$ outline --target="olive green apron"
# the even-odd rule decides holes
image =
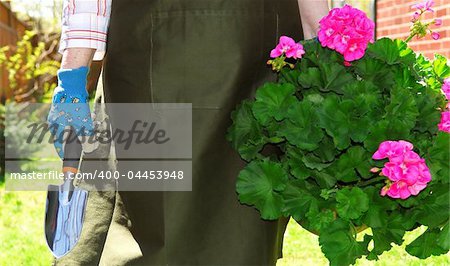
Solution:
[[[192,192],[90,192],[85,222],[80,242],[70,254],[59,260],[57,264],[80,265],[99,264],[116,265],[273,265],[281,255],[282,238],[287,220],[263,221],[255,209],[239,204],[235,191],[235,180],[244,163],[225,139],[226,131],[230,124],[230,113],[242,99],[251,97],[257,87],[266,81],[274,79],[274,75],[266,64],[270,51],[276,44],[280,35],[288,35],[300,40],[302,34],[297,0],[150,0],[144,1],[114,0],[108,39],[108,50],[104,68],[104,101],[116,103],[167,102],[192,103],[193,139],[192,149],[193,175]],[[120,151],[116,151],[119,160],[116,168],[121,169]]]

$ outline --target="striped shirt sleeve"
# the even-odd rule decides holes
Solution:
[[[104,57],[106,46],[107,34],[111,10],[111,4],[112,0],[64,0],[63,4],[62,23],[61,37],[59,50],[61,53],[68,48],[88,48],[97,49],[93,60],[100,60]]]

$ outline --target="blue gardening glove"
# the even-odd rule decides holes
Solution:
[[[64,142],[64,133],[68,131],[71,127],[77,137],[86,136],[92,136],[94,132],[93,122],[91,116],[90,108],[88,102],[89,97],[86,88],[87,81],[88,67],[81,67],[77,69],[62,69],[57,72],[58,82],[58,87],[54,90],[52,105],[47,120],[49,124],[50,130],[54,138],[54,145],[57,152],[61,159],[64,159],[64,150],[63,146]]]

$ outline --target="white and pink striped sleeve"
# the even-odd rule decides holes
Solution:
[[[97,49],[93,60],[100,60],[104,57],[106,46],[107,34],[111,9],[112,0],[64,0],[63,6],[61,38],[59,50],[61,53],[68,48],[88,48]]]

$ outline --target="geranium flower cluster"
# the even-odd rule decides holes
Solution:
[[[434,6],[435,2],[432,0],[428,0],[426,1],[421,3],[415,4],[412,7],[412,8],[417,10],[415,14],[415,15],[420,14],[419,12],[423,13],[426,12],[433,12],[435,11],[431,8]]]
[[[290,58],[299,59],[301,58],[303,54],[305,54],[304,48],[301,43],[296,43],[292,38],[285,36],[281,36],[279,42],[276,47],[272,50],[270,55],[272,58],[276,58],[285,54],[286,58]]]
[[[345,5],[344,7],[332,9],[329,14],[320,20],[320,29],[318,33],[318,39],[323,47],[327,47],[338,52],[343,55],[345,60],[349,62],[359,59],[363,57],[369,43],[374,41],[374,33],[375,25],[373,21],[369,19],[364,12],[349,5]]]
[[[427,23],[422,23],[421,21],[422,15],[428,12],[434,13],[434,9],[432,9],[435,3],[433,0],[427,0],[427,1],[413,5],[411,8],[416,10],[412,17],[412,21],[414,24],[412,27],[411,34],[408,40],[410,40],[413,36],[417,36],[417,38],[422,38],[428,34],[426,33],[431,33],[432,38],[435,40],[439,40],[441,36],[438,32],[434,31],[429,28],[431,25],[440,26],[444,23],[442,19],[435,19],[431,22]]]
[[[447,103],[447,110],[441,113],[441,120],[439,124],[438,125],[439,130],[445,132],[450,133],[450,112],[449,107],[450,103]],[[442,90],[447,100],[450,101],[450,78],[446,78],[448,79],[445,79],[442,88]]]
[[[412,195],[416,195],[425,188],[431,180],[431,174],[423,158],[413,151],[413,144],[406,141],[401,140],[399,141],[385,141],[381,143],[378,149],[374,154],[372,158],[376,160],[379,160],[388,158],[390,160],[384,165],[380,175],[385,176],[388,178],[386,186],[382,188],[381,193],[382,196],[388,195],[390,197],[394,198],[407,199]]]
[[[296,43],[292,38],[285,36],[281,36],[277,45],[270,53],[270,57],[274,59],[268,60],[267,64],[272,65],[272,69],[275,71],[280,71],[283,67],[287,65],[293,69],[294,65],[285,61],[286,58],[300,59],[305,53],[304,46],[300,43]]]

